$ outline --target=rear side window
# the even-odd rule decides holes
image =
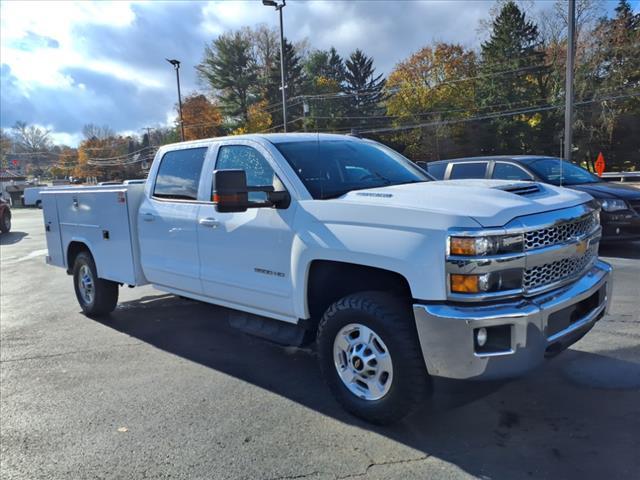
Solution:
[[[532,180],[532,177],[520,167],[509,163],[497,162],[494,167],[492,175],[492,179],[517,180]]]
[[[193,200],[197,199],[198,187],[203,164],[207,149],[207,146],[202,148],[184,149],[167,152],[162,158],[155,183],[153,195],[159,198],[178,199]]]
[[[428,173],[429,173],[437,179],[440,180],[444,179],[444,176],[446,168],[448,164],[446,163],[436,163],[432,164],[430,163],[427,167]]]
[[[466,162],[464,163],[453,164],[449,179],[471,179],[484,178],[488,162]]]

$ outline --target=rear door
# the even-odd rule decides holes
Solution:
[[[166,152],[161,159],[155,177],[155,182],[147,187],[149,191],[139,210],[138,223],[141,263],[146,278],[153,284],[198,294],[202,293],[199,270],[200,264],[197,243],[197,222],[200,205],[199,194],[202,169],[208,148],[202,147],[186,147]]]

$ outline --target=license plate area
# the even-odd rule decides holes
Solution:
[[[591,312],[604,302],[606,294],[606,285],[603,285],[600,289],[581,301],[557,311],[548,316],[545,334],[548,338],[570,327],[575,323],[585,317]]]

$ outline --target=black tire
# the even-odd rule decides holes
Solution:
[[[40,209],[44,208],[42,206],[42,202],[41,200],[37,200],[35,203],[36,208]]]
[[[115,309],[118,301],[118,283],[98,278],[94,260],[89,252],[85,251],[78,254],[74,262],[73,275],[74,287],[77,299],[83,311],[87,316],[96,317],[107,315]],[[93,286],[92,290],[93,294],[89,300],[82,294],[80,285],[81,281],[80,276],[84,273],[89,275]],[[85,271],[82,267],[86,267]]]
[[[5,233],[9,233],[11,229],[11,215],[9,212],[5,211],[2,217],[2,219],[0,219],[0,232]]]
[[[411,309],[409,303],[384,292],[363,292],[345,297],[329,307],[319,324],[317,341],[320,366],[323,375],[332,393],[340,404],[350,413],[369,422],[382,425],[397,422],[417,409],[427,398],[431,391],[431,383],[423,358]],[[392,382],[387,393],[381,399],[371,400],[360,398],[349,390],[338,374],[334,359],[334,340],[342,328],[353,323],[364,325],[374,331],[385,344],[392,359]]]

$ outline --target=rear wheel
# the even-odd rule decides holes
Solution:
[[[35,205],[38,209],[42,209],[43,208],[42,206],[42,202],[41,200],[37,200],[35,203]]]
[[[320,365],[323,375],[336,399],[349,412],[372,423],[389,424],[399,420],[417,409],[431,391],[430,379],[426,370],[410,308],[405,302],[384,292],[364,292],[345,297],[332,305],[323,316],[318,329],[318,350]]]
[[[0,220],[0,230],[2,233],[6,233],[10,232],[11,228],[11,215],[9,212],[5,211]]]
[[[90,253],[85,251],[78,254],[75,260],[73,272],[74,284],[77,299],[84,313],[89,316],[98,316],[107,315],[115,309],[118,301],[118,284],[114,282],[102,279],[98,277],[94,261]]]

